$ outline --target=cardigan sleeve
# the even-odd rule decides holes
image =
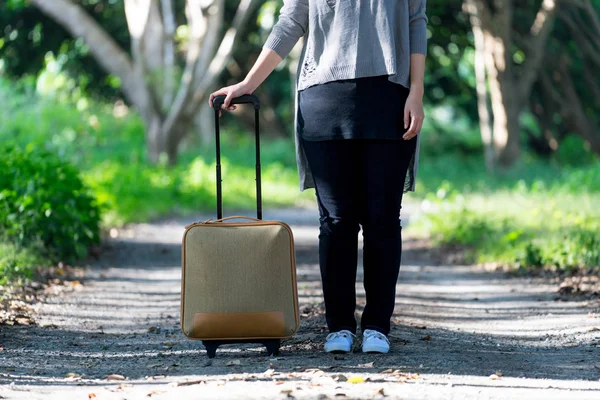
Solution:
[[[289,53],[301,37],[304,36],[308,28],[309,8],[309,0],[284,0],[284,4],[280,12],[279,17],[264,45],[263,48],[268,48],[276,52],[281,58],[285,58]]]
[[[411,54],[419,53],[420,54],[427,54],[427,35],[426,26],[428,22],[428,19],[426,15],[426,0],[409,0],[409,29],[410,51]]]

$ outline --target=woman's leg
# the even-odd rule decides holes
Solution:
[[[363,228],[364,246],[364,284],[366,295],[366,305],[361,320],[361,330],[374,329],[386,335],[390,332],[390,320],[394,310],[396,285],[400,268],[402,247],[401,238],[400,212],[405,178],[408,166],[416,144],[416,137],[408,141],[400,140],[369,140],[364,142],[364,178],[362,190],[365,195],[365,199],[361,223]]]
[[[327,322],[330,333],[345,330],[356,333],[356,322],[355,318],[356,298],[355,286],[356,282],[358,237],[359,228],[357,186],[357,165],[356,158],[357,148],[353,140],[332,140],[328,141],[302,141],[310,168],[314,178],[320,215],[319,256]]]

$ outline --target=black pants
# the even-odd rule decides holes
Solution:
[[[366,294],[366,305],[361,320],[361,328],[377,330],[387,335],[390,330],[390,320],[394,310],[396,285],[400,267],[402,247],[401,239],[400,211],[406,172],[417,141],[415,137],[409,141],[401,140],[354,139],[321,141],[302,141],[311,171],[314,177],[320,216],[319,255],[328,329],[332,332],[346,329],[356,334],[356,293],[355,289],[357,265],[358,233],[362,225],[364,242],[364,286]]]

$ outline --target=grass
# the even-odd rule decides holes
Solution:
[[[523,269],[552,269],[566,272],[592,270],[600,265],[600,161],[586,167],[568,168],[558,168],[546,162],[537,161],[525,169],[518,167],[502,176],[473,179],[461,177],[454,180],[443,180],[438,187],[419,199],[422,213],[406,231],[414,234],[431,236],[437,244],[465,247],[465,262],[497,263]],[[452,176],[452,167],[445,170]],[[513,174],[518,174],[520,179],[513,179]],[[482,175],[480,171],[473,175]],[[430,174],[431,183],[434,179]]]
[[[36,266],[43,262],[38,253],[34,249],[34,247],[29,248],[18,246],[13,243],[0,240],[0,287],[1,287],[20,278],[31,279],[34,275]]]

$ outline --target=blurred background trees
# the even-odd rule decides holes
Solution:
[[[87,95],[113,100],[121,97],[135,106],[145,122],[149,158],[155,162],[163,151],[174,163],[179,145],[196,120],[196,130],[203,130],[208,139],[212,130],[211,115],[205,110],[206,93],[218,86],[243,79],[260,50],[262,43],[276,19],[282,1],[248,0],[241,1],[160,0],[6,0],[1,6],[0,24],[5,27],[0,54],[5,75],[14,77],[37,76],[44,71],[50,54],[58,61],[62,70],[78,81],[78,89]],[[455,113],[477,117],[488,168],[499,162],[502,167],[519,162],[522,145],[544,156],[553,152],[568,135],[578,135],[591,150],[600,154],[599,121],[593,110],[597,109],[600,89],[593,73],[599,62],[600,3],[592,0],[528,0],[520,2],[505,0],[449,0],[428,4],[430,40],[427,94],[431,103],[452,105]],[[259,93],[266,98],[268,127],[272,134],[290,134],[290,110],[292,78],[298,54],[292,55]],[[523,119],[535,119],[535,125],[523,130]]]
[[[241,81],[253,65],[276,19],[283,0],[0,0],[0,140],[25,148],[40,147],[75,165],[102,208],[106,225],[142,220],[170,213],[185,214],[201,207],[212,208],[214,195],[213,116],[206,97],[215,88]],[[600,0],[430,0],[427,7],[429,44],[425,91],[426,121],[422,134],[422,161],[415,193],[406,198],[420,201],[422,210],[433,213],[455,207],[454,218],[430,218],[427,231],[470,246],[485,236],[519,253],[520,260],[536,260],[573,251],[534,242],[541,234],[552,233],[553,243],[561,243],[560,235],[587,238],[580,247],[588,249],[596,238],[591,232],[600,217],[595,210],[600,199],[600,9]],[[262,100],[262,131],[269,140],[263,141],[265,201],[271,205],[312,204],[312,192],[298,194],[293,141],[293,102],[294,80],[301,42],[256,92]],[[243,107],[222,119],[228,133],[224,138],[226,203],[240,207],[253,204],[251,137],[252,110]],[[489,251],[489,257],[517,257],[516,253]],[[531,211],[532,219],[526,224],[522,214]],[[484,255],[484,245],[474,245]]]

